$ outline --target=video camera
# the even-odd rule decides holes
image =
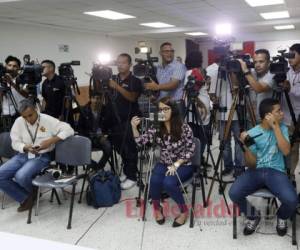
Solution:
[[[30,61],[30,55],[24,55],[23,59],[24,63],[24,65],[21,69],[21,73],[19,75],[16,79],[16,84],[20,87],[21,87],[26,91],[28,92],[29,96],[37,96],[37,86],[42,80],[42,73],[43,69],[41,65],[34,62],[35,61]]]
[[[144,87],[144,83],[148,83],[152,80],[157,83],[158,83],[158,81],[156,77],[156,68],[154,64],[158,62],[158,58],[156,57],[151,57],[152,50],[151,48],[147,48],[146,55],[146,59],[137,58],[135,59],[136,65],[133,66],[133,74],[141,80]],[[148,96],[154,95],[153,91],[148,91],[144,90],[143,93]],[[135,48],[135,54],[144,53],[140,48]]]
[[[285,53],[286,50],[279,50],[278,53],[280,54],[272,58],[272,62],[270,65],[270,73],[275,74],[274,78],[273,78],[277,84],[283,82],[285,79],[286,81],[286,73],[287,73],[289,69],[288,64],[288,60],[286,59],[291,59],[295,58],[295,54],[293,53]]]
[[[90,80],[90,91],[93,91],[94,94],[102,94],[109,91],[109,83],[110,79],[115,79],[115,77],[113,74],[112,68],[107,65],[99,64],[94,64],[92,70],[92,72]],[[114,65],[109,65],[112,66]]]
[[[189,75],[187,81],[186,85],[184,86],[184,90],[189,98],[194,98],[198,96],[199,94],[200,89],[205,85],[205,81],[204,77],[201,81],[201,79],[197,79],[196,76],[192,75]]]
[[[64,63],[60,64],[59,69],[58,67],[59,75],[64,81],[68,91],[71,91],[71,85],[73,88],[75,94],[76,92],[80,95],[80,90],[77,83],[77,79],[74,74],[74,70],[73,70],[72,66],[76,66],[80,65],[80,61],[70,61],[72,62]]]

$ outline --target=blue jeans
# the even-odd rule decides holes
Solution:
[[[154,168],[152,172],[150,183],[150,195],[152,199],[153,205],[155,210],[158,210],[160,205],[160,199],[162,191],[166,191],[169,196],[176,202],[181,212],[183,213],[187,211],[187,207],[185,204],[184,198],[181,191],[180,183],[176,174],[173,176],[167,176],[165,175],[167,171],[167,166],[161,163],[157,163]],[[182,183],[190,179],[193,175],[193,171],[194,167],[191,165],[182,165],[176,170]]]
[[[3,164],[0,168],[0,189],[15,200],[22,203],[27,199],[29,195],[32,191],[32,179],[43,169],[48,166],[50,162],[50,158],[49,154],[43,154],[36,157],[32,159],[28,159],[28,155],[19,153],[9,160]]]
[[[248,219],[253,219],[256,217],[257,213],[256,209],[247,201],[246,197],[259,189],[266,187],[274,195],[281,201],[281,205],[277,212],[277,216],[281,219],[287,219],[291,217],[295,211],[298,203],[298,198],[295,189],[285,173],[279,171],[274,169],[268,168],[260,168],[256,169],[249,169],[236,179],[229,191],[229,195],[232,201],[238,205],[241,211],[246,215]]]
[[[230,132],[228,138],[225,142],[223,154],[224,164],[225,168],[229,169],[233,169],[234,167],[238,168],[240,167],[244,167],[245,163],[244,162],[244,158],[242,150],[236,139],[240,137],[240,128],[239,124],[237,120],[233,120],[231,124]],[[235,142],[235,146],[234,163],[236,164],[233,164],[232,154],[231,141],[231,137],[232,139],[231,133],[233,133]],[[224,134],[224,132],[226,121],[220,121],[220,138],[222,141]]]

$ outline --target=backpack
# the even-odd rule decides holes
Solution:
[[[86,196],[87,204],[95,208],[104,207],[110,207],[119,202],[121,195],[121,190],[119,177],[114,174],[110,171],[101,170],[93,175],[88,177],[89,184],[87,190]]]

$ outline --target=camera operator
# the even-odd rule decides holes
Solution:
[[[102,132],[103,121],[102,112],[102,103],[101,96],[91,93],[90,102],[83,107],[80,113],[78,124],[78,132],[82,135],[90,138],[92,142],[92,149],[99,149],[103,151],[103,156],[97,164],[97,169],[103,169],[112,153],[111,145],[107,138]]]
[[[274,75],[269,72],[270,62],[270,55],[268,50],[264,49],[260,49],[255,51],[254,60],[254,70],[249,70],[246,64],[243,60],[239,59],[243,73],[249,84],[252,90],[251,93],[251,101],[256,111],[256,119],[259,121],[258,108],[262,100],[272,97],[273,93],[273,87],[275,83],[273,79]]]
[[[43,71],[42,75],[46,77],[42,85],[42,89],[43,105],[43,112],[56,118],[61,120],[62,118],[63,107],[64,103],[65,91],[65,84],[63,79],[55,73],[55,64],[53,61],[49,60],[43,60],[42,63]]]
[[[286,170],[283,157],[289,155],[291,147],[289,141],[288,128],[282,123],[283,117],[283,112],[281,111],[279,101],[270,98],[266,98],[260,103],[259,112],[262,122],[258,125],[246,132],[243,132],[240,137],[242,142],[245,143],[243,146],[246,163],[248,170],[235,181],[231,187],[229,194],[232,201],[239,205],[240,211],[246,215],[247,219],[246,225],[243,232],[246,235],[252,234],[256,229],[260,221],[260,213],[247,201],[246,197],[261,188],[266,187],[280,200],[281,205],[277,211],[277,224],[276,229],[278,235],[283,236],[287,233],[287,219],[291,218],[297,206],[298,200],[296,192],[291,182],[286,174]],[[251,140],[247,139],[250,135]],[[246,141],[254,141],[249,143]]]
[[[203,125],[203,131],[201,127],[200,127],[190,123],[189,124],[193,129],[194,136],[200,139],[201,143],[201,154],[203,161],[204,159],[203,154],[209,138],[210,134],[210,115],[211,117],[210,111],[211,107],[210,103],[210,97],[208,93],[208,87],[206,84],[206,74],[205,69],[202,68],[202,61],[203,63],[202,53],[199,51],[194,51],[187,55],[185,62],[187,69],[184,85],[188,83],[189,76],[193,76],[195,80],[195,85],[198,85],[193,88],[197,92],[198,90],[197,96],[198,100],[197,105],[199,111],[201,122],[198,124]],[[189,123],[192,119],[188,119]]]
[[[7,124],[9,128],[4,128],[9,130],[15,120],[18,116],[17,112],[18,106],[21,101],[27,97],[27,93],[19,88],[16,84],[16,79],[21,66],[21,61],[17,58],[13,56],[8,56],[5,61],[5,69],[7,73],[5,75],[1,80],[2,86],[5,85],[6,90],[0,91],[0,100],[2,104],[1,106],[2,108],[1,116],[3,124]],[[13,106],[15,101],[16,107]],[[10,93],[6,92],[9,91]]]
[[[145,89],[155,91],[160,91],[160,98],[167,96],[171,96],[175,100],[179,100],[182,98],[183,86],[186,69],[184,65],[174,59],[174,55],[175,51],[172,47],[172,43],[166,42],[160,46],[160,54],[162,58],[162,64],[157,66],[157,70],[156,77],[157,75],[158,84],[153,81],[145,84]]]
[[[225,128],[233,101],[232,100],[231,84],[229,80],[230,76],[228,72],[222,70],[220,65],[222,60],[222,54],[217,53],[216,62],[212,64],[206,68],[207,74],[211,79],[211,83],[209,93],[213,102],[214,102],[214,106],[219,112],[219,118],[220,122],[219,131],[219,138],[221,141],[224,136]],[[238,119],[237,112],[235,111],[232,119],[231,124],[229,135],[224,145],[224,149],[222,154],[224,162],[224,169],[222,172],[222,176],[230,175],[234,170],[234,176],[236,177],[240,175],[244,170],[244,159],[243,155],[242,150],[237,140],[240,134],[240,127]],[[235,143],[234,162],[233,161],[231,142],[232,137],[231,134],[233,134]]]
[[[137,174],[138,153],[132,134],[130,123],[131,118],[136,115],[140,115],[138,103],[138,98],[142,91],[142,82],[132,74],[130,70],[132,63],[131,55],[122,52],[117,59],[117,66],[119,74],[117,75],[116,80],[109,80],[109,86],[113,91],[113,100],[108,102],[105,108],[105,120],[104,129],[108,130],[110,133],[109,139],[119,154],[121,155],[124,167],[123,169],[124,175],[120,178],[122,183],[121,184],[122,189],[130,189],[136,184]]]
[[[290,48],[290,52],[295,54],[294,58],[289,59],[289,65],[291,66],[287,74],[287,80],[285,83],[285,87],[289,92],[289,96],[295,115],[296,119],[298,119],[300,112],[300,44],[293,44]],[[295,178],[295,169],[298,163],[299,159],[299,142],[294,142],[292,147],[289,162],[290,160],[290,173],[293,178]],[[282,109],[284,113],[284,122],[289,128],[289,132],[291,136],[295,129],[293,124],[291,118],[290,112],[285,97],[282,97]]]

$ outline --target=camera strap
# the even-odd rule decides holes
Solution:
[[[37,136],[38,128],[39,130],[40,121],[40,117],[39,115],[37,125],[35,130],[34,135],[32,134],[29,128],[27,122],[26,124],[26,120],[25,122],[26,128],[29,134],[32,141],[33,146],[34,144]]]

